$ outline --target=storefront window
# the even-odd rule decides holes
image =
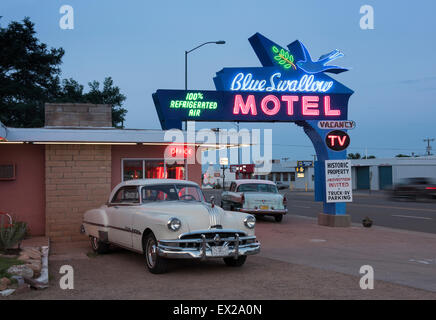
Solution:
[[[173,164],[166,164],[167,176],[167,178],[172,179],[177,179],[181,180],[185,179],[185,165],[183,164],[179,164],[175,163]]]
[[[285,172],[287,173],[283,173],[283,181],[287,181],[285,182],[289,181],[289,173]]]
[[[127,159],[122,160],[123,164],[123,181],[135,179],[166,179],[164,178],[183,180],[187,179],[186,166],[186,161],[179,161],[170,163],[166,163],[163,159],[131,159],[133,160]]]
[[[165,172],[164,161],[162,160],[146,160],[144,161],[145,165],[145,171],[144,169],[146,179],[164,179],[165,177]]]
[[[124,160],[123,163],[123,181],[135,179],[142,179],[143,177],[143,161],[141,160]]]

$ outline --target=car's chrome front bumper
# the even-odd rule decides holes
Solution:
[[[242,212],[251,214],[266,215],[271,215],[273,216],[278,215],[282,215],[287,214],[288,210],[286,209],[278,209],[263,210],[259,209],[243,208],[239,208],[239,211]]]
[[[159,256],[166,258],[197,259],[234,257],[236,258],[239,256],[256,254],[260,252],[260,243],[257,241],[255,236],[244,236],[240,237],[237,235],[231,238],[225,238],[219,239],[219,243],[222,244],[221,247],[228,247],[228,254],[224,255],[214,255],[212,252],[212,246],[218,244],[216,239],[207,239],[203,234],[201,239],[191,239],[169,240],[160,240],[158,243],[157,252]]]

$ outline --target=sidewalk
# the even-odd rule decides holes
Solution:
[[[315,219],[292,215],[287,215],[282,224],[277,224],[267,221],[261,221],[257,224],[256,233],[262,243],[261,256],[277,260],[343,273],[360,277],[359,270],[362,265],[371,265],[374,269],[375,280],[382,280],[412,287],[436,292],[436,234],[430,234],[379,227],[365,228],[355,225],[349,228],[334,228],[319,226]]]

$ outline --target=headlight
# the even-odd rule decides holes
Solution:
[[[170,219],[167,224],[168,228],[172,231],[178,231],[181,227],[181,221],[177,218],[174,217]]]
[[[256,220],[254,216],[248,216],[244,219],[244,223],[247,228],[252,229],[255,227]]]

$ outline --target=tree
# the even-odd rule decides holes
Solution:
[[[368,155],[370,156],[365,156],[361,158],[363,159],[373,159],[377,158],[373,155]]]
[[[83,93],[84,86],[79,84],[78,82],[73,79],[64,79],[63,81],[57,97],[53,102],[72,102],[83,103],[104,104],[108,104],[112,105],[112,125],[115,127],[123,127],[123,124],[127,110],[121,106],[126,98],[120,91],[119,87],[113,86],[113,81],[111,77],[106,77],[103,83],[102,91],[100,88],[100,84],[98,81],[88,82],[89,90],[87,93]]]
[[[59,66],[64,53],[62,48],[57,49],[53,48],[49,49],[35,37],[34,24],[26,17],[22,23],[14,21],[9,24],[7,28],[0,28],[0,120],[9,126],[22,127],[33,127],[44,126],[44,102],[49,101],[57,95],[60,71]]]
[[[412,157],[410,155],[402,154],[398,154],[394,157]]]
[[[360,153],[350,153],[347,155],[347,159],[361,159],[361,157]]]
[[[98,81],[89,82],[89,91],[84,94],[84,86],[73,79],[65,79],[61,82],[59,76],[64,51],[61,47],[48,49],[46,44],[40,42],[35,36],[34,24],[26,17],[22,23],[14,21],[9,24],[7,28],[0,28],[0,121],[9,126],[16,127],[40,127],[44,125],[44,102],[60,102],[106,104],[112,105],[112,125],[116,127],[122,127],[127,111],[122,105],[126,98],[120,91],[119,87],[114,86],[111,76],[104,79],[102,90]]]

